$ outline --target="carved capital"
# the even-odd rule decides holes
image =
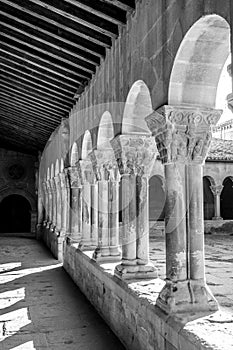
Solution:
[[[116,181],[120,179],[120,176],[117,163],[112,149],[99,149],[91,152],[90,156],[92,163],[93,168],[96,178],[97,181],[107,180],[111,180]]]
[[[91,160],[87,159],[83,160],[81,160],[77,163],[77,167],[79,175],[80,180],[81,178],[81,183],[83,184],[87,182],[91,184],[92,183],[94,182],[94,174],[92,166],[92,164]]]
[[[68,175],[69,183],[71,188],[77,188],[82,186],[80,185],[82,185],[79,171],[78,167],[74,166],[76,167],[72,167],[68,168]]]
[[[61,185],[59,174],[58,175],[54,177],[55,187],[56,185],[56,191],[60,191]]]
[[[59,173],[61,188],[64,189],[69,188],[69,184],[68,169],[64,169],[62,173]]]
[[[214,185],[210,186],[210,188],[212,192],[214,195],[215,196],[220,196],[223,188],[225,186],[221,185]]]
[[[120,173],[121,174],[132,174],[144,176],[149,176],[156,156],[157,151],[155,143],[152,137],[148,136],[136,135],[117,135],[111,142]]]
[[[211,127],[215,125],[221,116],[222,111],[220,110],[206,108],[206,109],[193,107],[173,106],[165,105],[145,118],[148,126],[155,138],[162,162],[165,163],[179,162],[186,163],[192,162],[201,163],[205,160],[210,144],[212,136],[211,133]]]
[[[52,192],[56,192],[57,188],[56,190],[56,184],[55,177],[54,177],[48,181],[50,181],[50,187]]]

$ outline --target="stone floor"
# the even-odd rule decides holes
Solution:
[[[107,349],[116,350],[125,349],[122,345],[68,276],[57,261],[53,258],[48,250],[35,240],[23,238],[6,238],[0,237],[0,350],[30,350],[34,349],[41,350],[103,350]]]
[[[225,235],[205,235],[205,246],[206,260],[205,262],[207,283],[221,306],[230,310],[233,314],[233,236]],[[158,237],[150,241],[150,257],[155,266],[157,266],[160,278],[164,279],[165,275],[165,243],[163,237]]]

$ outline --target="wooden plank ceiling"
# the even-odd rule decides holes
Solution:
[[[81,91],[91,78],[105,53],[106,48],[111,47],[112,40],[118,36],[119,26],[125,25],[127,12],[133,11],[136,0],[15,0],[0,0],[0,147],[17,150],[25,153],[34,154],[43,149],[51,133],[60,123],[62,118],[67,118],[70,110],[75,102],[75,94]]]

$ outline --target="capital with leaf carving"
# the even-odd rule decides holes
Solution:
[[[143,176],[149,176],[153,166],[154,160],[156,156],[157,151],[155,143],[151,136],[141,135],[117,135],[111,142],[112,147],[114,151],[115,157],[118,164],[119,171],[121,175],[126,174],[133,174]]]
[[[211,133],[211,127],[215,125],[219,119],[222,113],[222,110],[184,106],[175,106],[165,105],[160,108],[145,118],[148,126],[155,138],[162,162],[165,164],[176,162],[188,163],[193,162],[201,164],[204,162],[209,148],[212,136]]]

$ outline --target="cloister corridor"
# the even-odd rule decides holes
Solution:
[[[124,350],[123,346],[62,268],[62,264],[53,258],[51,254],[43,244],[33,239],[10,237],[0,237],[0,283],[1,287],[0,298],[0,350],[42,350],[46,349],[53,350],[89,350],[93,349],[102,350],[108,349],[117,350]],[[207,337],[210,344],[212,340],[218,345],[225,346],[225,349],[230,349],[233,344],[232,330],[233,318],[233,289],[232,266],[233,262],[232,255],[233,244],[231,236],[225,237],[206,235],[205,239],[206,247],[206,271],[207,283],[211,288],[221,307],[219,312],[208,318],[212,325],[212,332],[207,335],[205,327],[201,326],[199,336]],[[164,279],[165,264],[164,239],[160,236],[150,241],[150,258],[158,267],[160,279]],[[143,280],[141,284],[141,292],[150,285],[154,288],[153,281]],[[225,335],[221,338],[213,337],[216,327]]]
[[[101,350],[105,349],[120,350],[124,348],[116,337],[87,300],[62,268],[61,263],[54,259],[48,250],[36,240],[24,238],[0,237],[0,350],[42,350],[46,349],[53,350],[88,350],[92,349]]]

